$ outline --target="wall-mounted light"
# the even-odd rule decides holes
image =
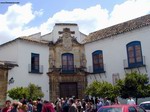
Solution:
[[[14,82],[14,78],[12,77],[10,78],[8,83],[11,84],[15,83]]]

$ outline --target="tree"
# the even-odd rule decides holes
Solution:
[[[86,94],[89,95],[97,97],[100,96],[100,92],[99,94],[98,91],[99,87],[101,87],[101,83],[97,81],[94,81],[93,83],[88,86],[87,87],[85,91]]]
[[[112,84],[105,81],[101,82],[95,81],[87,87],[85,91],[86,94],[97,97],[103,97],[101,98],[107,97],[111,99],[112,100],[116,97],[117,97],[119,93],[118,92],[116,89],[116,87],[112,85]]]
[[[40,87],[30,83],[28,87],[28,89],[29,97],[27,98],[35,100],[38,98],[42,98],[44,95],[40,88]]]
[[[27,88],[19,87],[15,87],[17,88],[13,88],[7,92],[8,96],[13,99],[16,100],[17,100],[24,97],[28,96],[28,92]]]
[[[33,84],[29,84],[28,87],[17,87],[12,89],[7,92],[9,97],[13,99],[17,100],[21,98],[25,98],[24,97],[28,99],[36,100],[38,98],[42,98],[44,96],[43,92],[39,89],[40,87]]]
[[[149,80],[149,79],[146,74],[140,74],[136,72],[133,72],[129,74],[126,74],[126,77],[123,79],[118,81],[116,87],[118,90],[120,94],[121,98],[128,98],[129,96],[135,98],[136,98],[136,105],[139,97],[140,98],[141,98],[150,96],[150,85],[148,84]]]

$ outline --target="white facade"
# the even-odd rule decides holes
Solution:
[[[84,44],[85,50],[86,63],[87,71],[92,74],[87,75],[87,79],[89,85],[90,84],[95,80],[100,81],[107,81],[113,84],[115,79],[114,80],[114,76],[118,76],[118,78],[124,78],[126,73],[130,73],[133,70],[141,73],[146,74],[150,77],[150,51],[149,53],[150,46],[149,41],[150,43],[150,26],[148,22],[148,25],[143,26],[139,26],[139,27],[134,29],[107,37],[98,39],[94,41],[93,42],[93,37],[91,41]],[[55,43],[58,40],[59,36],[62,36],[60,32],[62,32],[64,28],[69,28],[70,30],[76,32],[71,34],[71,36],[73,36],[77,38],[78,42],[82,42],[86,37],[87,36],[80,32],[78,27],[77,24],[67,24],[59,23],[54,26],[54,27],[51,33],[41,36],[41,33],[39,33],[26,37],[28,38],[22,39],[16,39],[12,41],[0,46],[0,60],[3,61],[13,61],[17,63],[19,67],[15,67],[9,71],[8,78],[9,76],[8,80],[12,77],[14,78],[15,82],[12,84],[8,85],[8,90],[15,87],[26,86],[30,85],[29,84],[29,83],[33,83],[41,87],[42,91],[44,92],[44,97],[43,99],[49,100],[49,78],[47,75],[49,67],[49,57],[50,53],[48,43],[49,42],[51,41]],[[142,50],[142,56],[144,56],[144,64],[147,66],[131,69],[125,69],[124,61],[125,59],[127,63],[127,50],[126,45],[133,41],[140,41]],[[103,57],[104,67],[105,73],[101,73],[93,74],[93,66],[92,53],[97,50],[102,50],[103,52]],[[40,65],[43,65],[43,73],[41,74],[29,73],[29,64],[31,64],[31,53],[34,53],[39,54],[40,59]],[[47,42],[47,44],[43,44],[43,42]],[[100,35],[95,35],[98,36],[94,38],[96,38]]]
[[[19,65],[17,66],[19,67],[14,67],[13,69],[9,70],[8,77],[8,81],[9,83],[9,79],[13,78],[14,79],[14,83],[12,84],[8,84],[8,85],[7,89],[9,90],[16,87],[27,87],[30,83],[40,86],[44,95],[43,101],[44,100],[49,100],[49,93],[50,95],[49,86],[49,78],[47,74],[49,71],[49,55],[50,55],[48,43],[51,41],[55,43],[61,34],[58,33],[63,31],[64,28],[68,28],[72,31],[75,32],[70,36],[78,37],[77,40],[80,41],[81,41],[87,36],[80,32],[79,31],[77,24],[65,24],[61,23],[56,25],[55,24],[53,31],[48,34],[44,35],[42,35],[42,37],[40,32],[35,34],[23,37],[18,38],[9,42],[5,43],[4,44],[0,46],[0,60],[3,61],[9,61],[14,62]],[[43,71],[41,74],[29,72],[31,71],[31,53],[39,54],[39,65],[42,66],[43,66]]]
[[[77,25],[78,24],[66,24],[60,23],[59,25],[59,23],[55,25],[52,32],[51,31],[51,36],[53,39],[52,38],[53,42],[56,42],[59,37],[60,36],[61,36],[59,33],[60,30],[62,32],[64,28],[68,28],[71,30],[69,31],[74,31],[75,33],[71,35],[73,36],[78,39],[76,40],[79,42],[81,42],[84,38],[85,40],[86,35],[85,35],[80,32],[79,33],[79,29]]]
[[[53,28],[52,32],[49,33],[41,36],[41,33],[38,33],[31,36],[31,38],[33,38],[49,41],[53,41],[54,43],[58,40],[60,36],[63,36],[58,32],[63,32],[64,27],[65,28],[69,28],[71,32],[72,31],[75,33],[70,35],[76,38],[78,42],[81,42],[88,36],[80,32],[77,24],[67,23],[56,23],[54,27]]]
[[[133,69],[131,69],[144,74],[148,74],[149,77],[150,75],[150,54],[149,50],[150,46],[149,41],[150,43],[150,26],[145,26],[147,27],[144,27],[120,34],[110,37],[98,40],[94,42],[92,42],[85,44],[85,50],[87,61],[87,68],[89,72],[93,72],[92,59],[92,53],[97,50],[102,50],[103,52],[103,58],[105,73],[96,74],[92,74],[88,76],[88,84],[92,83],[94,80],[103,81],[107,81],[111,83],[113,83],[113,74],[119,74],[120,79],[121,78],[125,77],[125,73],[128,73],[132,71],[124,69],[124,64],[123,60],[126,59],[127,61],[127,52],[126,45],[131,42],[134,41],[141,41],[142,55],[145,56],[146,67],[140,67],[139,70],[139,72],[137,68]]]
[[[30,83],[40,86],[44,94],[44,98],[42,99],[46,99],[49,100],[49,79],[47,75],[48,69],[48,64],[49,50],[48,45],[41,44],[36,42],[29,41],[27,40],[17,39],[0,47],[0,59],[6,61],[12,61],[17,63],[18,65],[18,67],[14,67],[13,69],[9,70],[8,77],[8,81],[12,76],[14,80],[14,83],[12,84],[8,84],[8,90],[9,90],[15,87],[27,87]],[[35,53],[39,54],[39,64],[43,66],[43,72],[40,74],[33,73],[29,73],[30,68],[29,67],[30,63],[31,64],[31,53]]]

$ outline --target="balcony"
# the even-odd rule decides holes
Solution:
[[[139,63],[135,63],[131,64],[128,63],[128,59],[124,59],[123,61],[124,67],[124,69],[132,69],[130,70],[134,69],[138,69],[139,73],[140,73],[140,72],[139,68],[144,67],[146,72],[147,72],[146,65],[146,63],[145,56],[141,57],[143,58],[143,61]]]
[[[76,74],[80,72],[86,72],[86,67],[78,67],[74,66],[72,70],[63,70],[62,67],[58,68],[57,68],[54,66],[53,68],[49,68],[49,72],[55,72],[53,71],[58,72],[61,74]]]
[[[30,73],[39,74],[43,74],[43,65],[35,66],[31,66],[31,64],[29,64],[28,67],[28,72]]]
[[[124,68],[125,69],[129,69],[142,67],[146,66],[145,56],[143,56],[143,63],[138,64],[140,63],[134,63],[134,65],[132,66],[130,66],[127,59],[125,59],[123,60]]]
[[[105,70],[105,65],[104,63],[103,69],[100,69],[93,71],[93,66],[88,66],[88,68],[87,72],[91,74],[99,74],[107,72]]]

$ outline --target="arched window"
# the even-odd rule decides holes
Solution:
[[[93,62],[93,72],[96,73],[103,73],[104,71],[103,57],[103,52],[100,50],[96,50],[98,51],[94,51],[92,54]]]
[[[143,64],[143,59],[142,54],[141,45],[140,41],[133,41],[131,42],[126,45],[127,49],[128,64],[128,66],[132,68],[132,67],[136,67],[144,65]]]
[[[69,53],[65,53],[63,54],[62,55],[62,72],[65,73],[73,73],[74,71],[74,58],[73,54]]]

